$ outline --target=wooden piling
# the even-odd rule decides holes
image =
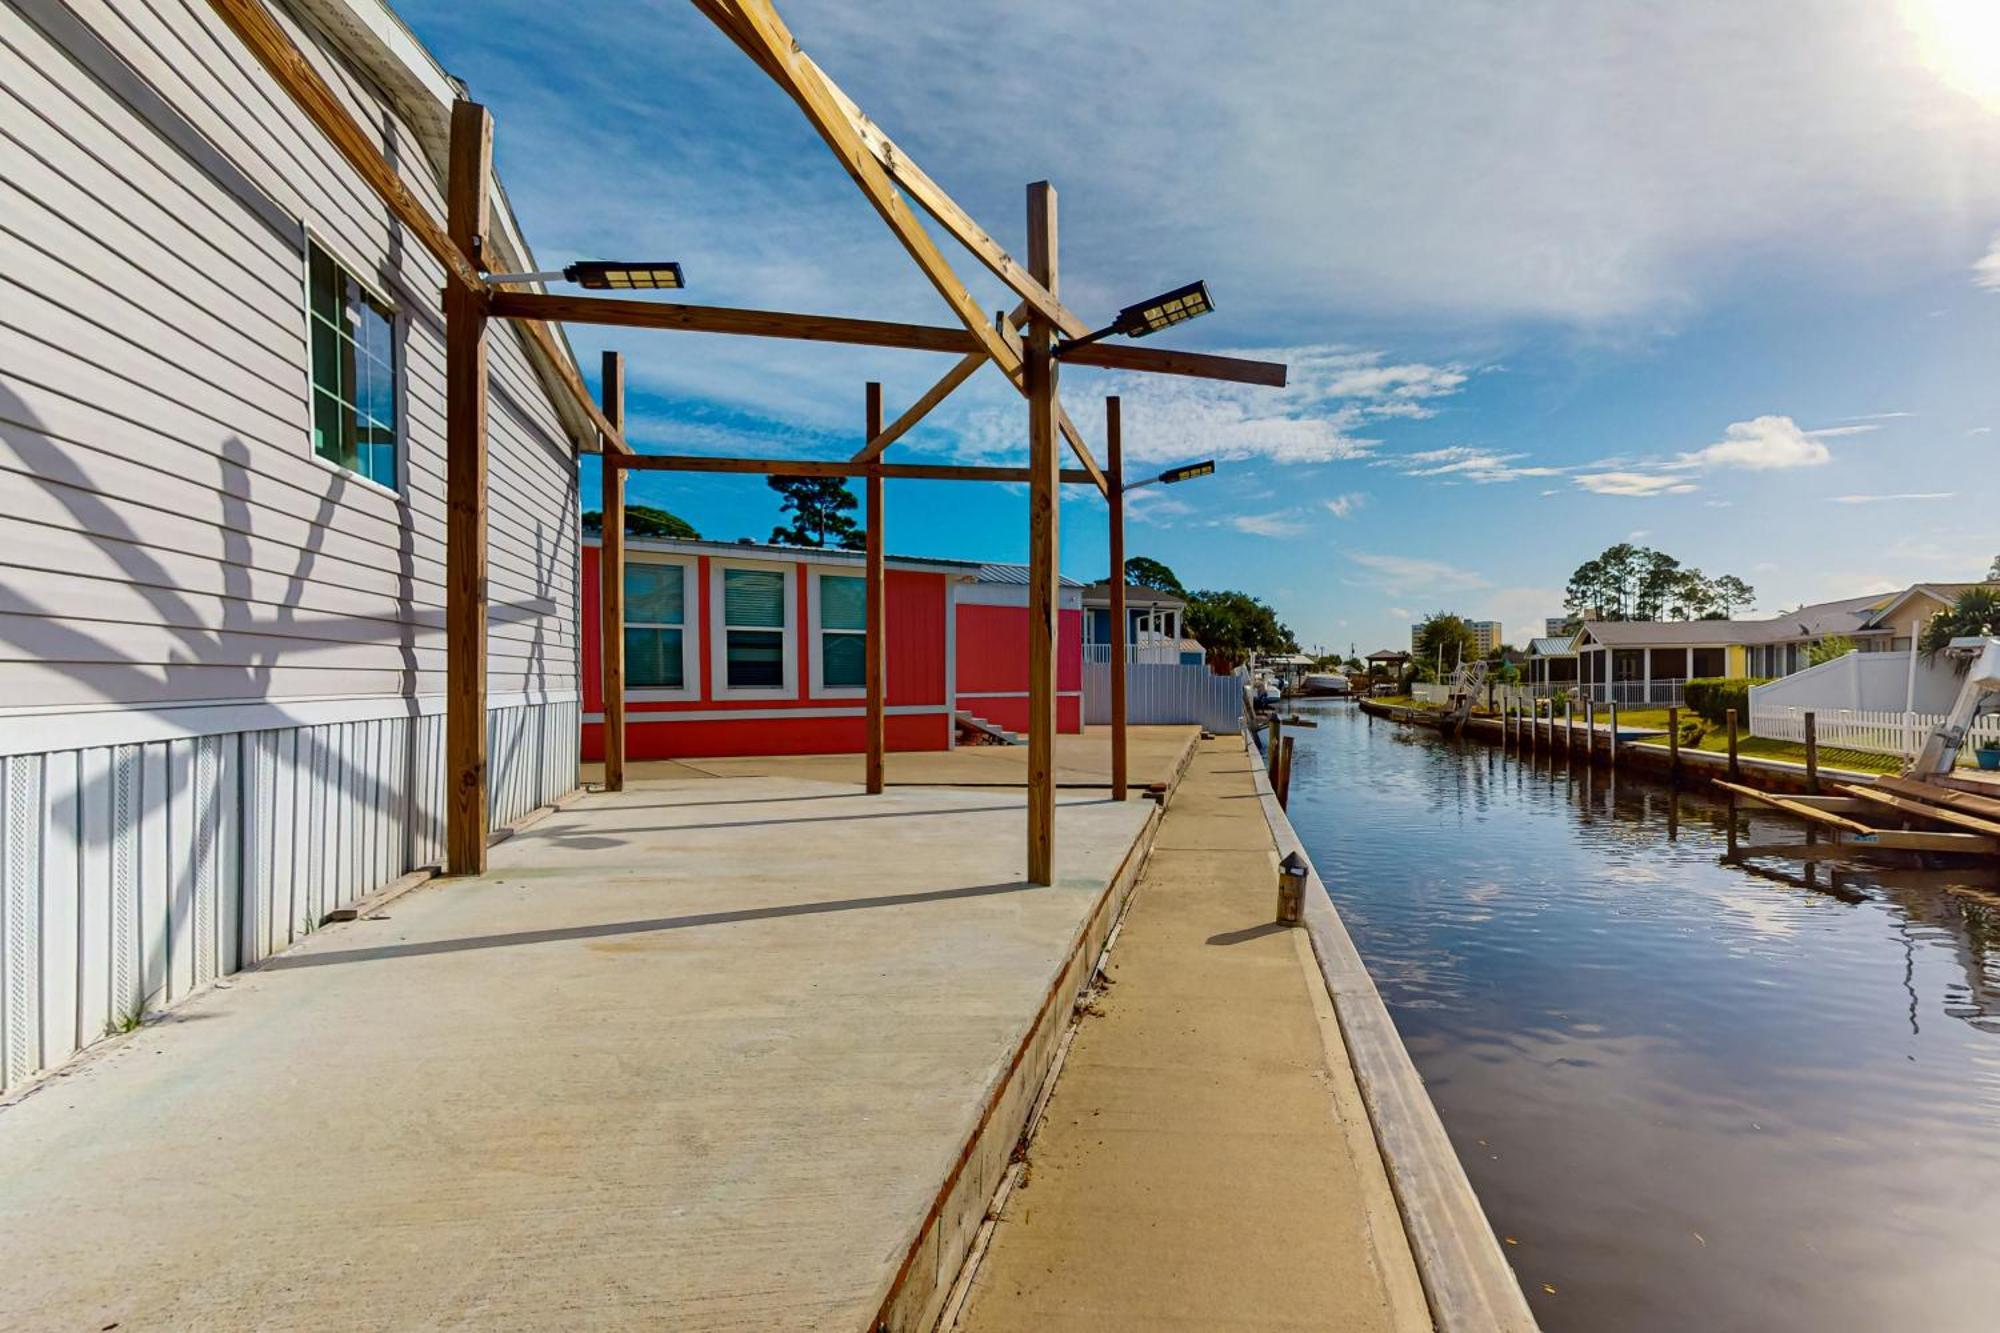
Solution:
[[[1565,724],[1564,731],[1564,747],[1566,756],[1573,757],[1575,749],[1574,709],[1572,701],[1566,699],[1564,706],[1565,710],[1564,717]]]
[[[1737,709],[1731,708],[1726,711],[1728,770],[1730,782],[1739,782],[1741,777],[1738,754],[1738,728]]]
[[[1289,789],[1292,772],[1294,749],[1294,738],[1287,736],[1282,741],[1280,764],[1280,779],[1277,785],[1277,795],[1281,808],[1288,808]]]
[[[1618,706],[1614,699],[1608,706],[1608,725],[1607,723],[1609,759],[1610,764],[1615,767],[1618,761],[1619,742],[1618,731]]]
[[[1027,880],[1036,885],[1052,885],[1056,810],[1054,772],[1058,706],[1055,669],[1059,621],[1059,545],[1060,441],[1058,433],[1058,363],[1054,355],[1055,326],[1046,318],[1032,317],[1023,338],[1024,384],[1029,407],[1030,508],[1028,687]],[[1032,276],[1053,295],[1058,291],[1057,203],[1054,188],[1045,181],[1028,186],[1028,266]],[[1122,642],[1125,629],[1119,626],[1115,636]]]
[[[1668,707],[1668,721],[1670,764],[1670,782],[1678,784],[1681,776],[1680,741],[1678,719],[1679,707]]]
[[[1269,739],[1266,757],[1267,773],[1275,779],[1282,745],[1282,722],[1277,713],[1273,712],[1270,721]]]
[[[1808,710],[1803,713],[1803,726],[1807,791],[1812,794],[1820,794],[1816,730],[1816,716],[1814,711]]]
[[[1594,699],[1585,699],[1585,724],[1584,745],[1586,759],[1594,763],[1595,755],[1595,708]]]

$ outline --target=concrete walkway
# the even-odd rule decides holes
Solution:
[[[1169,809],[1110,958],[1111,988],[1077,1033],[1030,1153],[1026,1181],[1011,1193],[959,1325],[983,1333],[1024,1330],[1282,1329],[1409,1330],[1430,1328],[1424,1295],[1323,984],[1303,931],[1274,927],[1275,853],[1240,738],[1224,737],[1201,745]]]
[[[639,782],[623,794],[589,796],[495,848],[491,874],[426,886],[389,906],[385,917],[341,925],[103,1049],[0,1111],[0,1329],[866,1329],[911,1256],[946,1179],[963,1181],[975,1228],[992,1180],[966,1148],[1031,1041],[1071,1004],[1057,984],[1086,974],[1085,922],[1109,919],[1106,890],[1157,807],[1066,793],[1058,812],[1056,886],[1025,885],[1022,797],[1012,790],[900,788],[878,798],[828,782],[765,777]]]

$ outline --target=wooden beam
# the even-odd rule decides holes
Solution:
[[[1110,483],[1085,443],[1066,410],[1058,400],[1055,406],[1058,428],[1092,482],[1108,500],[1111,494]]]
[[[625,618],[623,573],[625,560],[625,471],[615,466],[601,468],[602,483],[600,567],[600,651],[602,670],[602,691],[604,791],[623,791],[626,749],[625,668],[624,634]],[[624,374],[622,354],[607,350],[602,355],[603,414],[615,425],[622,426],[624,418]]]
[[[1039,315],[1053,322],[1061,333],[1077,339],[1091,333],[1092,327],[1066,308],[942,189],[803,51],[798,58],[808,75],[817,78],[854,128],[863,146],[875,157],[896,184],[902,187],[921,207]]]
[[[1870,826],[1838,814],[1806,805],[1777,794],[1763,791],[1733,782],[1717,780],[1714,785],[1751,802],[1783,811],[1810,823],[1821,825],[1847,833],[1873,836],[1881,832]]]
[[[1963,812],[2000,820],[2000,800],[1953,788],[1913,779],[1883,776],[1876,779],[1873,786],[1906,795],[1927,803],[1947,807]]]
[[[441,226],[400,177],[376,143],[377,137],[363,128],[272,17],[263,0],[210,0],[211,6],[290,97],[419,242],[444,266],[455,283],[476,291],[486,288],[479,270],[479,239],[485,235],[485,217],[482,210],[479,230],[468,245],[454,244],[456,232]]]
[[[450,875],[477,875],[485,870],[488,820],[486,672],[487,640],[487,454],[486,296],[482,287],[453,282],[444,291],[446,398],[446,827],[445,870]],[[450,236],[468,263],[488,223],[492,122],[484,106],[459,100],[452,111],[447,195]]]
[[[866,717],[866,787],[870,794],[882,794],[885,786],[885,696],[886,602],[884,503],[884,480],[878,467],[865,474],[866,510],[865,550],[866,554],[865,647]],[[871,439],[881,435],[883,427],[882,385],[877,381],[866,385],[866,436]]]
[[[968,353],[896,420],[868,439],[864,447],[853,455],[851,461],[861,463],[873,461],[918,423],[983,365],[989,360],[982,350]]]
[[[1111,798],[1115,801],[1126,801],[1128,781],[1127,718],[1126,595],[1122,455],[1121,399],[1116,396],[1106,396],[1107,497],[1109,506],[1110,624]]]
[[[961,329],[829,316],[703,306],[675,302],[502,290],[492,293],[492,312],[496,317],[537,319],[613,326],[686,331],[835,343],[970,355],[983,349]]]
[[[1045,318],[1032,317],[1025,339],[1025,386],[1029,410],[1030,479],[1029,668],[1029,738],[1027,808],[1027,879],[1040,886],[1053,884],[1055,803],[1054,750],[1058,719],[1055,667],[1059,643],[1059,471],[1061,459],[1057,423],[1058,366],[1053,355],[1055,329]],[[1032,183],[1026,192],[1030,273],[1052,294],[1058,290],[1057,196],[1052,186],[1047,181]]]
[[[747,50],[762,50],[757,63],[793,98],[851,177],[964,327],[1013,381],[1020,382],[1021,361],[987,323],[985,313],[951,268],[834,98],[805,62],[796,40],[767,0],[696,0],[697,6]]]
[[[1839,789],[1863,800],[1894,809],[1905,815],[1957,826],[1974,832],[1991,836],[2000,836],[2000,823],[1970,814],[1864,786],[1842,784]]]
[[[1281,363],[1104,342],[1071,349],[1061,359],[1067,365],[1186,376],[1273,387],[1284,387],[1287,382],[1287,365]]]
[[[864,477],[875,471],[889,479],[1022,483],[1031,480],[1029,467],[860,463],[849,460],[762,459],[679,455],[633,454],[607,457],[607,465],[625,470],[830,477]],[[1096,484],[1094,477],[1081,469],[1063,469],[1058,479],[1065,484]]]

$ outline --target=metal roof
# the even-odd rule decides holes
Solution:
[[[1575,657],[1576,636],[1564,636],[1562,637],[1539,637],[1531,640],[1528,651],[1529,656],[1548,658],[1553,657]]]
[[[997,563],[984,563],[977,566],[976,581],[984,583],[1026,586],[1029,580],[1030,567],[1025,564]],[[1065,588],[1081,589],[1085,586],[1081,581],[1064,576],[1059,576],[1059,585]]]

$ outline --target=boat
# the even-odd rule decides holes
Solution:
[[[1311,697],[1343,697],[1351,694],[1351,684],[1346,676],[1336,673],[1309,673],[1303,677],[1301,689],[1303,695]]]

